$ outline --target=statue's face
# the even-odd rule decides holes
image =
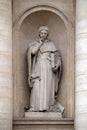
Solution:
[[[39,35],[41,39],[42,40],[43,40],[47,39],[48,35],[48,32],[47,31],[43,29],[44,30],[41,30]]]

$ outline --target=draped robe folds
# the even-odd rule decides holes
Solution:
[[[55,94],[58,90],[58,83],[60,79],[61,71],[61,58],[59,53],[53,42],[49,40],[45,40],[43,44],[41,46],[39,41],[40,40],[38,40],[29,45],[28,52],[27,50],[28,66],[28,77],[29,87],[31,88],[30,101],[30,107],[31,107],[33,111],[40,111],[49,110],[50,108],[54,103],[55,98]],[[56,67],[56,70],[54,71],[53,72],[53,68]]]

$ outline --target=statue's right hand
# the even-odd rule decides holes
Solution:
[[[28,78],[28,83],[30,88],[32,88],[35,81],[32,79]]]
[[[29,76],[28,78],[28,84],[31,89],[32,87],[32,86]]]
[[[40,45],[41,44],[45,43],[40,39],[39,43],[40,41]]]
[[[31,50],[32,54],[36,54],[38,52],[40,45],[40,44],[33,46]]]

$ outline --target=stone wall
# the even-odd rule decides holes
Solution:
[[[61,129],[61,130],[65,128],[71,130],[75,129],[74,128],[74,121],[73,123],[74,115],[74,17],[75,9],[74,2],[73,0],[69,0],[65,1],[66,0],[61,0],[49,1],[51,0],[46,1],[40,0],[41,1],[35,0],[37,1],[25,0],[14,0],[13,3],[13,63],[14,83],[14,119],[13,123],[14,129],[25,129],[23,128],[30,129],[41,129],[43,126],[43,129]],[[65,110],[63,116],[63,120],[56,122],[50,122],[46,124],[46,122],[40,123],[42,122],[37,121],[35,122],[36,124],[31,123],[31,121],[24,119],[24,106],[29,104],[29,89],[27,81],[27,71],[26,54],[26,50],[29,44],[30,43],[37,38],[38,28],[43,24],[48,26],[50,31],[50,36],[49,36],[55,43],[57,47],[61,53],[63,65],[63,71],[60,86],[58,98],[61,103],[65,108]],[[54,125],[49,125],[52,123]],[[63,123],[66,122],[65,124]]]
[[[12,1],[10,0],[0,0],[0,130],[11,130],[12,128],[12,98],[13,100],[12,96],[12,92],[13,88],[12,83]]]

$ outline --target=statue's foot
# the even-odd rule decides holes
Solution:
[[[29,110],[31,112],[35,111],[34,108],[31,107]]]
[[[32,107],[29,109],[29,112],[39,112],[39,110],[37,110]]]

